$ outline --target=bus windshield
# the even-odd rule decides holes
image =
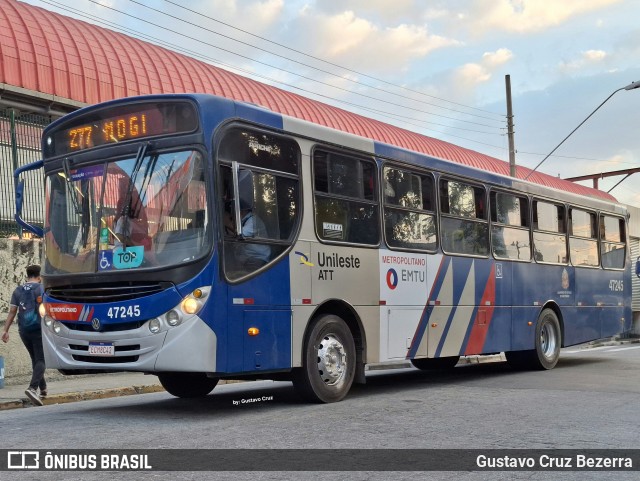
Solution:
[[[211,246],[208,224],[210,217],[207,204],[203,157],[198,151],[190,150],[160,153],[147,153],[142,147],[135,156],[109,162],[78,167],[66,159],[63,171],[48,175],[46,196],[48,200],[45,235],[45,273],[50,274],[87,273],[164,267],[192,261],[206,255]]]

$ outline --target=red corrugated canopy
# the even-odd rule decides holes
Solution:
[[[109,30],[13,0],[0,0],[0,82],[89,104],[130,96],[146,94],[193,92],[208,93],[262,105],[277,112],[376,140],[509,176],[509,165],[504,161],[442,141],[374,120],[255,81],[155,45]],[[607,193],[534,171],[529,180],[534,182],[578,194],[612,200],[616,199]],[[525,177],[531,170],[518,166],[518,177]]]

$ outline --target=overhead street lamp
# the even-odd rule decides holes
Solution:
[[[631,90],[635,89],[640,88],[640,81],[635,81],[624,87],[620,88],[616,90],[611,94],[572,131],[541,161],[537,164],[535,168],[530,171],[524,179],[526,180],[556,151],[559,147],[593,115],[614,95],[618,92],[622,90]]]

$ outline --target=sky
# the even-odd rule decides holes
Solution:
[[[517,165],[534,168],[612,93],[640,79],[640,0],[189,0],[27,0],[31,4],[150,41],[198,59],[295,93],[508,161],[505,76],[510,75]],[[640,88],[616,92],[538,168],[541,172],[564,178],[640,167]],[[600,179],[599,189],[610,191],[621,202],[640,207],[640,172],[616,185],[623,176]]]

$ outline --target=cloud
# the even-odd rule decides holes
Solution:
[[[339,1],[331,0],[315,0],[314,4],[317,9],[329,15],[334,15],[344,11],[355,11],[362,15],[370,15],[385,19],[401,18],[405,16],[413,14],[424,7],[414,0],[395,0],[391,2],[387,0],[343,0]]]
[[[301,15],[296,24],[296,30],[290,33],[299,41],[305,41],[307,46],[303,48],[322,58],[357,69],[365,69],[370,72],[393,72],[399,69],[406,69],[412,61],[423,58],[435,50],[451,46],[462,45],[458,40],[430,33],[426,26],[406,23],[384,26],[357,15],[352,11],[344,11],[331,15],[322,14],[308,7],[301,11]]]
[[[587,61],[599,61],[603,59],[607,56],[606,52],[602,50],[588,50],[584,52],[583,53],[583,58]]]
[[[513,54],[508,48],[501,48],[493,52],[485,52],[482,56],[480,63],[468,63],[456,69],[453,75],[454,81],[458,88],[466,90],[482,83],[489,81],[496,69],[508,62],[513,58]]]
[[[588,50],[582,52],[579,58],[566,62],[561,62],[559,67],[561,71],[566,73],[573,72],[587,68],[596,64],[600,64],[609,57],[606,51],[600,50]]]
[[[515,33],[526,33],[537,32],[561,25],[573,17],[618,3],[623,0],[482,0],[476,0],[470,12],[467,17],[472,25],[472,30],[484,32],[498,30]]]
[[[474,63],[469,63],[459,67],[456,71],[455,76],[457,84],[466,86],[481,83],[490,80],[491,76],[490,72],[485,67],[480,64]]]
[[[282,14],[284,7],[284,0],[266,0],[249,3],[242,10],[242,15],[247,15],[247,17],[252,19],[252,25],[260,25],[263,29],[279,20]]]
[[[251,19],[251,27],[249,30],[254,33],[263,32],[280,20],[285,7],[284,0],[250,0],[246,1],[232,0],[200,0],[199,2],[188,6],[189,8],[206,13],[208,15],[234,25],[242,25],[247,23],[245,19]]]
[[[513,58],[513,53],[509,49],[505,48],[501,48],[494,52],[485,52],[482,58],[483,64],[492,67],[498,67],[506,63]]]

